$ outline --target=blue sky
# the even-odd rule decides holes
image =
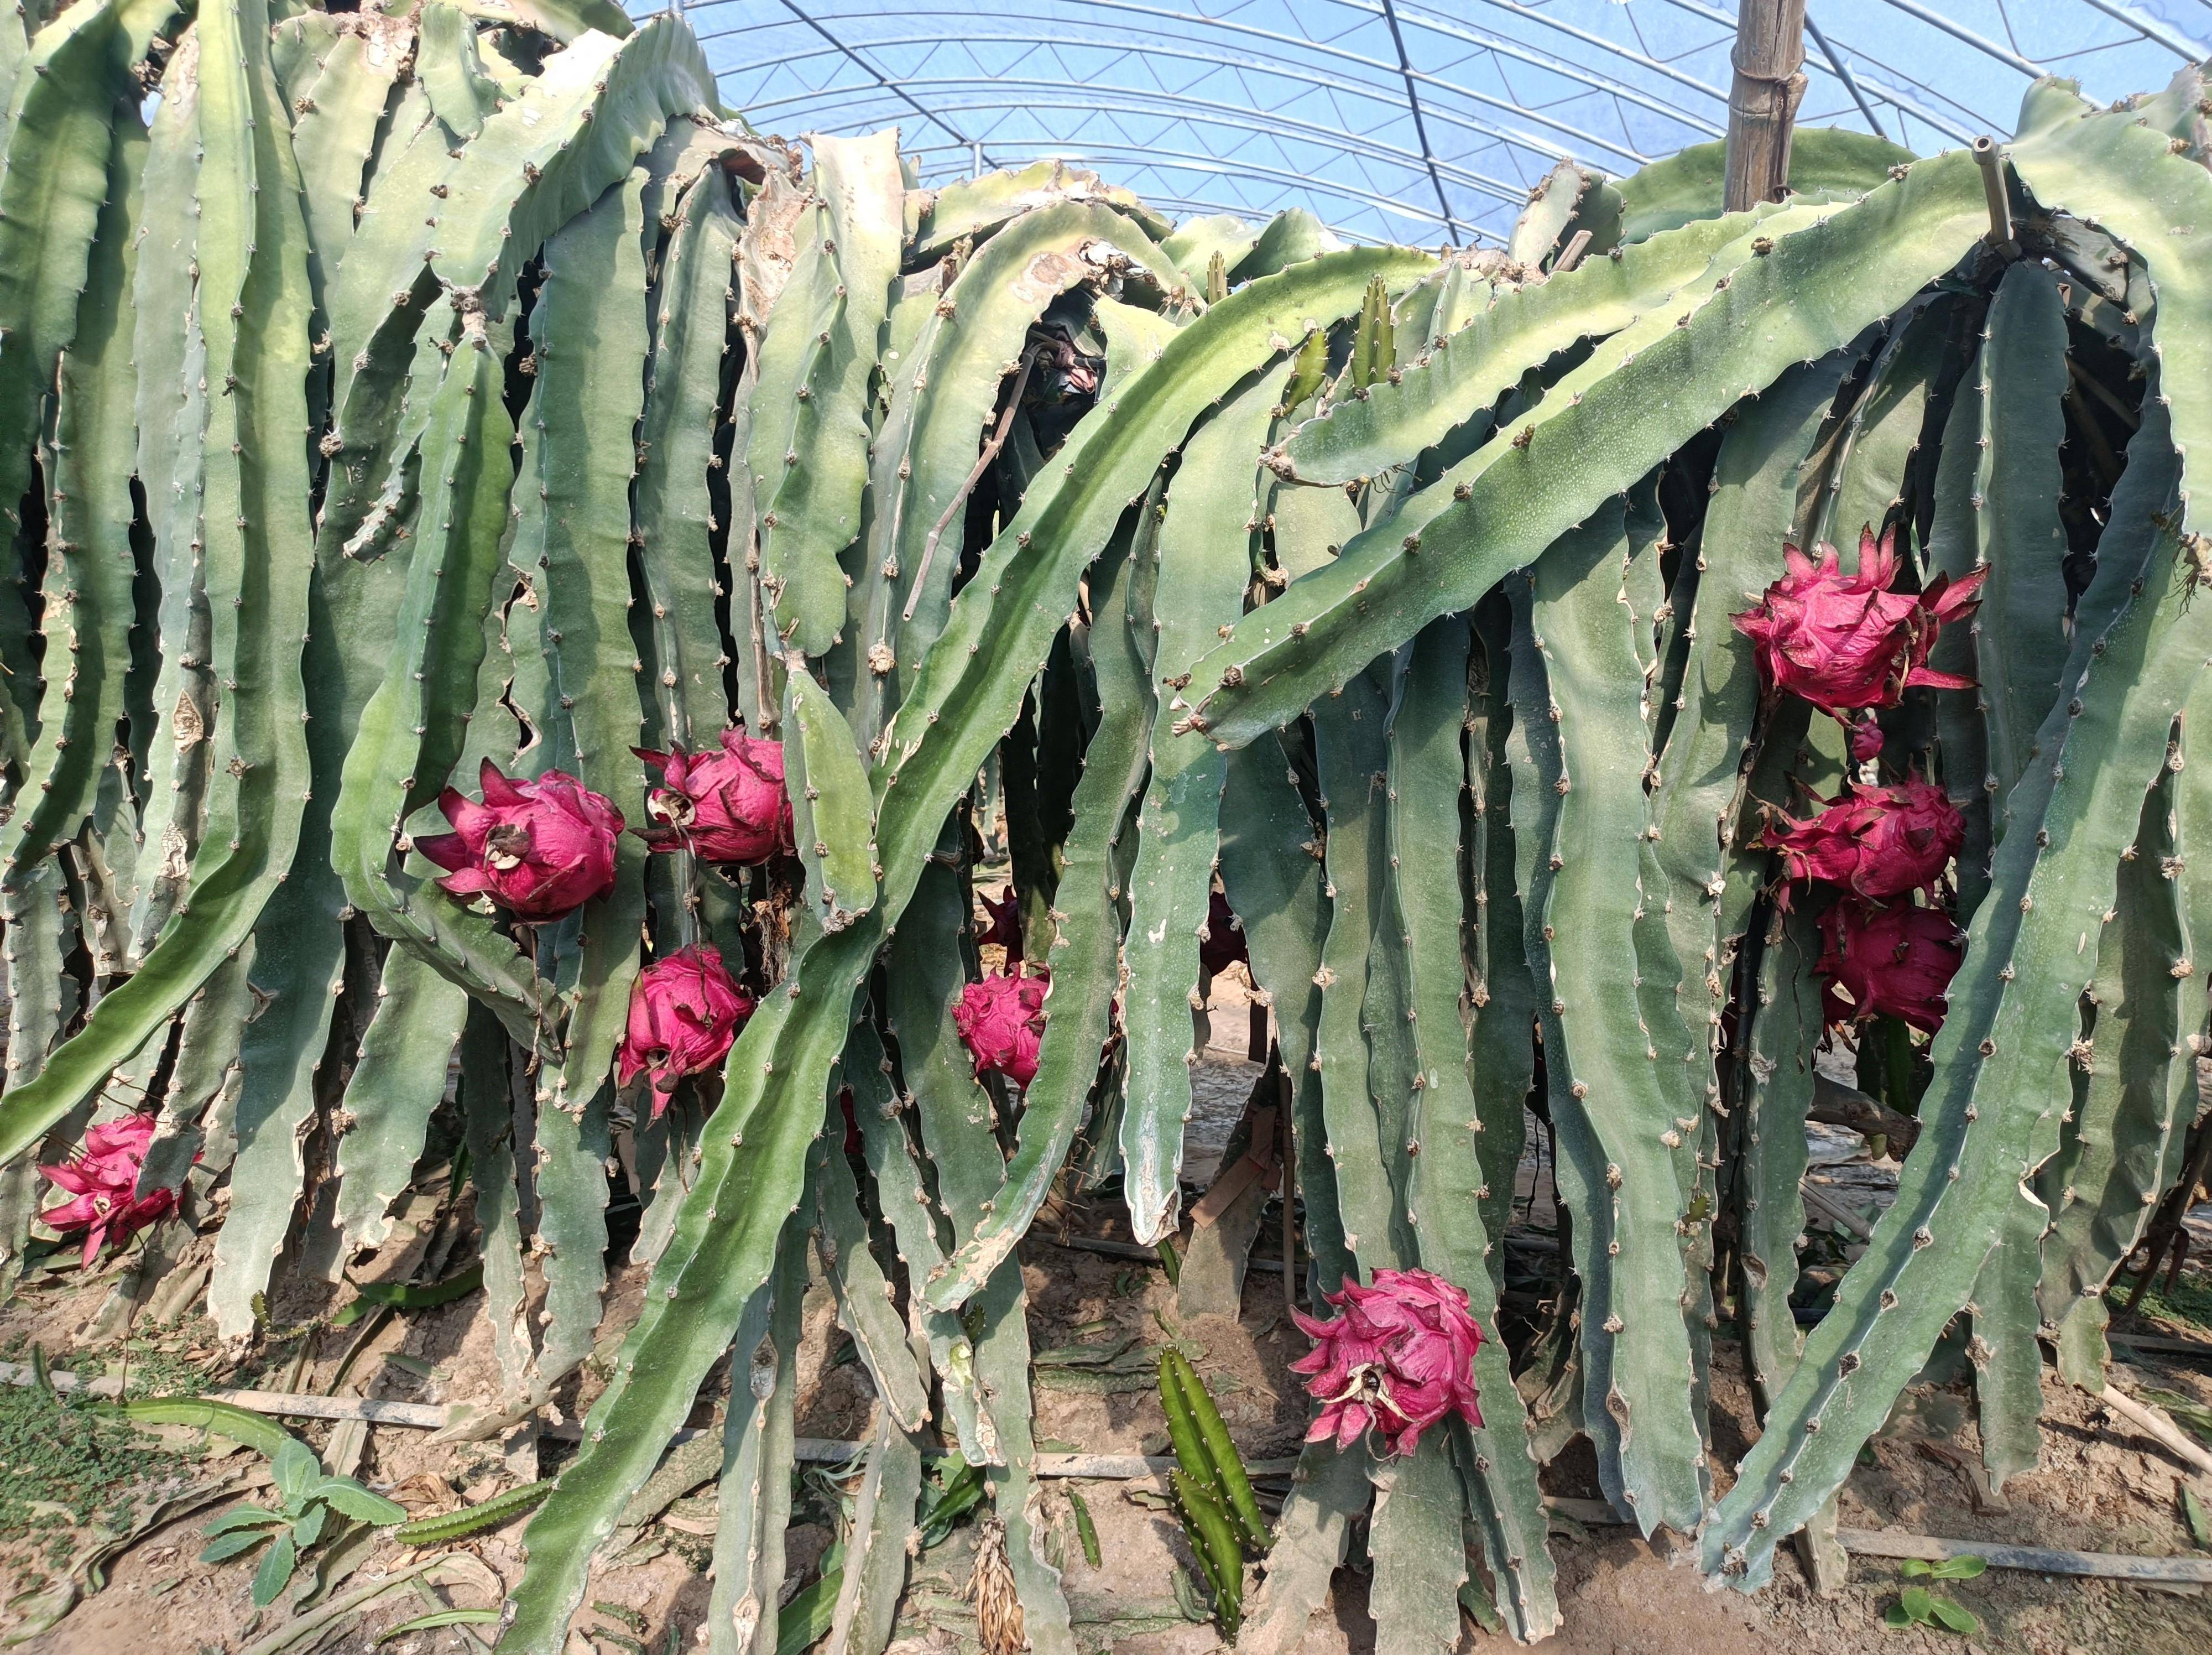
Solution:
[[[864,0],[708,0],[682,8],[704,40],[726,100],[766,131],[849,133],[896,125],[929,183],[993,167],[1060,155],[1093,167],[1173,215],[1229,210],[1252,216],[1304,204],[1351,240],[1494,241],[1509,228],[1528,189],[1563,156],[1618,173],[1724,131],[1733,0],[996,0],[996,3],[884,5]],[[1923,154],[2012,128],[2022,90],[2039,70],[2071,75],[2100,101],[2158,88],[2212,41],[2212,0],[1810,0],[1804,123],[1875,130]]]

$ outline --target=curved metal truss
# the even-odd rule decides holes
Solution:
[[[767,131],[851,132],[896,124],[927,183],[1053,155],[1092,166],[1168,210],[1258,216],[1304,205],[1350,240],[1465,244],[1502,238],[1529,189],[1565,155],[1614,174],[1723,132],[1735,18],[1730,0],[1024,0],[1018,9],[885,5],[879,0],[697,0],[681,7],[705,41],[726,99]],[[2161,87],[2181,64],[2212,54],[2212,0],[1809,0],[1803,123],[1872,131],[1923,153],[2012,126],[2021,91],[2039,73],[2070,74],[2100,100]]]

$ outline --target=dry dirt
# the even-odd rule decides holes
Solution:
[[[1998,1572],[1947,1588],[1986,1626],[1981,1640],[1885,1629],[1881,1615],[1899,1589],[1894,1565],[1860,1558],[1840,1596],[1817,1597],[1786,1556],[1770,1590],[1753,1597],[1713,1591],[1671,1555],[1680,1542],[1562,1522],[1553,1536],[1566,1629],[1548,1646],[1563,1655],[1721,1655],[1784,1648],[1807,1655],[1916,1655],[1922,1650],[2201,1655],[2212,1647],[2212,1596]],[[2040,1466],[1992,1500],[1978,1489],[1972,1409],[1962,1395],[1939,1398],[1920,1433],[1877,1440],[1842,1494],[1843,1525],[2088,1549],[2172,1555],[2190,1547],[2177,1517],[2177,1463],[2109,1421],[2087,1398],[2052,1387]],[[1276,1458],[1296,1451],[1305,1402],[1285,1364],[1305,1348],[1285,1313],[1281,1275],[1252,1272],[1238,1318],[1176,1319],[1174,1293],[1158,1268],[1061,1245],[1058,1238],[1115,1236],[1113,1206],[1103,1202],[1039,1230],[1024,1255],[1036,1348],[1172,1332],[1204,1348],[1203,1370],[1247,1458]],[[237,1652],[284,1622],[285,1605],[256,1615],[247,1600],[252,1561],[198,1565],[202,1512],[148,1536],[114,1566],[108,1585],[24,1647],[32,1655]],[[1104,1567],[1085,1566],[1060,1484],[1046,1500],[1068,1560],[1066,1584],[1085,1646],[1151,1655],[1194,1655],[1218,1646],[1211,1627],[1183,1620],[1170,1588],[1185,1555],[1178,1526],[1146,1482],[1080,1484],[1098,1532]],[[572,1651],[665,1652],[690,1648],[707,1606],[712,1512],[694,1500],[594,1574]],[[477,1500],[560,1465],[595,1384],[569,1384],[537,1441],[437,1448],[422,1432],[381,1426],[369,1432],[362,1478],[425,1512]],[[345,1390],[413,1402],[465,1402],[497,1390],[489,1329],[478,1295],[395,1320],[357,1360]],[[1048,1374],[1036,1390],[1040,1445],[1096,1453],[1164,1452],[1165,1424],[1150,1388],[1107,1395],[1063,1388]],[[823,1366],[840,1343],[825,1288],[809,1297],[799,1428],[803,1436],[851,1440],[867,1435],[873,1402],[858,1362]],[[970,1524],[915,1562],[899,1628],[898,1655],[975,1651],[973,1618],[959,1598],[973,1542]],[[72,1343],[100,1305],[105,1284],[62,1275],[18,1296],[0,1312],[0,1345],[43,1344],[58,1367],[94,1368],[120,1354]],[[1192,1170],[1203,1174],[1233,1123],[1255,1068],[1217,1049],[1203,1068]],[[1375,1648],[1360,1578],[1346,1570],[1301,1647],[1309,1655]],[[301,1649],[367,1655],[378,1633],[434,1605],[404,1590]],[[306,1390],[326,1384],[351,1333],[325,1332],[305,1367],[252,1366],[213,1382]],[[1725,1461],[1751,1437],[1749,1404],[1730,1344],[1716,1355],[1715,1430]],[[2122,1383],[2183,1391],[2212,1404],[2212,1363],[2121,1368]],[[270,1308],[276,1325],[298,1325],[348,1295],[313,1281],[283,1287]],[[509,1586],[520,1576],[520,1521],[463,1547]],[[360,1280],[407,1280],[425,1240],[405,1221]],[[1588,1448],[1579,1445],[1547,1470],[1549,1493],[1595,1496]],[[793,1529],[788,1591],[801,1585],[831,1536],[818,1522]],[[408,1634],[383,1648],[417,1655],[481,1648],[462,1630]],[[610,1285],[610,1318],[634,1314],[642,1273],[627,1269]],[[218,1366],[203,1323],[173,1337],[177,1357]],[[387,1543],[338,1590],[356,1589],[413,1555]],[[2212,1338],[2201,1328],[2143,1323],[2136,1330]],[[294,1421],[294,1428],[321,1448],[331,1427]],[[455,1603],[486,1603],[480,1585],[447,1591]],[[1507,1648],[1506,1640],[1470,1631],[1466,1648]],[[713,1418],[716,1376],[693,1421]]]

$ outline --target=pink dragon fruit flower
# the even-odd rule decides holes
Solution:
[[[729,975],[719,950],[709,945],[681,949],[648,964],[633,987],[625,1036],[619,1050],[617,1083],[628,1086],[641,1072],[650,1074],[653,1117],[658,1118],[679,1079],[711,1069],[720,1063],[755,1007],[755,1001]]]
[[[635,749],[635,755],[661,775],[661,784],[648,790],[645,810],[654,825],[642,833],[655,851],[686,849],[710,862],[756,865],[796,851],[793,812],[786,788],[781,743],[751,738],[733,726],[720,733],[720,750],[694,753]]]
[[[1761,843],[1782,852],[1788,880],[1826,880],[1873,902],[1934,886],[1963,843],[1964,818],[1938,785],[1910,777],[1896,786],[1861,788],[1845,798],[1826,801],[1826,807],[1807,821],[1780,814],[1768,823]],[[1790,886],[1784,885],[1781,900],[1786,908]]]
[[[1027,976],[1008,973],[987,976],[982,982],[967,984],[951,1011],[955,1027],[969,1050],[977,1078],[994,1072],[1005,1075],[1018,1087],[1025,1087],[1036,1075],[1048,983],[1047,975]]]
[[[135,1191],[156,1123],[151,1114],[134,1113],[88,1130],[78,1157],[62,1165],[40,1165],[37,1170],[48,1182],[75,1197],[40,1214],[42,1222],[58,1231],[85,1229],[82,1266],[90,1269],[104,1244],[112,1240],[119,1252],[135,1233],[171,1214],[178,1205],[178,1191],[164,1188],[139,1197]]]
[[[1941,1027],[1948,1008],[1947,989],[1963,958],[1963,939],[1951,916],[1942,910],[1899,903],[1877,909],[1848,899],[1838,903],[1820,918],[1824,946],[1814,969],[1824,979],[1824,1015],[1831,1025],[1867,1021],[1880,1014],[1893,1015],[1914,1028],[1932,1035]]]
[[[1429,1270],[1376,1270],[1371,1287],[1349,1281],[1326,1300],[1343,1312],[1333,1320],[1320,1320],[1293,1311],[1296,1323],[1316,1343],[1314,1350],[1289,1366],[1309,1378],[1307,1389],[1323,1405],[1306,1439],[1316,1442],[1334,1436],[1340,1449],[1349,1447],[1370,1428],[1382,1433],[1386,1457],[1412,1453],[1422,1433],[1455,1411],[1471,1426],[1482,1424],[1472,1365],[1483,1336],[1465,1292]]]
[[[1789,573],[1768,587],[1755,608],[1731,617],[1735,628],[1754,642],[1763,684],[1796,695],[1851,726],[1855,711],[1897,706],[1907,687],[1971,688],[1972,680],[1930,669],[1924,664],[1942,626],[1962,620],[1973,611],[1986,570],[1978,570],[1955,582],[1940,575],[1919,594],[1891,591],[1898,568],[1894,529],[1877,542],[1870,529],[1863,531],[1857,572],[1844,575],[1836,548],[1823,542],[1817,566],[1794,544],[1784,547]],[[1854,757],[1865,757],[1870,734],[1854,730]]]
[[[451,786],[441,791],[439,803],[455,832],[416,838],[415,849],[449,873],[437,883],[450,894],[464,897],[483,892],[520,920],[539,922],[560,918],[612,888],[616,877],[616,843],[624,819],[611,801],[564,772],[550,770],[534,779],[514,781],[487,758],[479,770],[483,803],[473,802]]]

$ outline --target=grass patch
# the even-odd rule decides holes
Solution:
[[[2169,1292],[2162,1278],[2151,1283],[2136,1309],[2139,1314],[2212,1331],[2212,1273],[2185,1269]],[[2134,1286],[2134,1279],[2124,1275],[2116,1277],[2109,1296],[2115,1312],[2123,1311]]]
[[[161,1323],[143,1323],[137,1335],[100,1350],[76,1350],[53,1363],[88,1380],[120,1374],[124,1382],[124,1396],[130,1398],[159,1396],[198,1396],[215,1382],[207,1367],[216,1338],[210,1318],[186,1315]],[[31,1360],[28,1335],[20,1331],[0,1343],[0,1360],[21,1365]]]
[[[19,1586],[41,1585],[46,1572],[66,1567],[76,1548],[76,1531],[88,1527],[126,1530],[135,1519],[137,1497],[148,1486],[185,1471],[187,1461],[135,1427],[112,1408],[78,1396],[53,1396],[34,1387],[0,1386],[0,1567],[12,1570]]]

